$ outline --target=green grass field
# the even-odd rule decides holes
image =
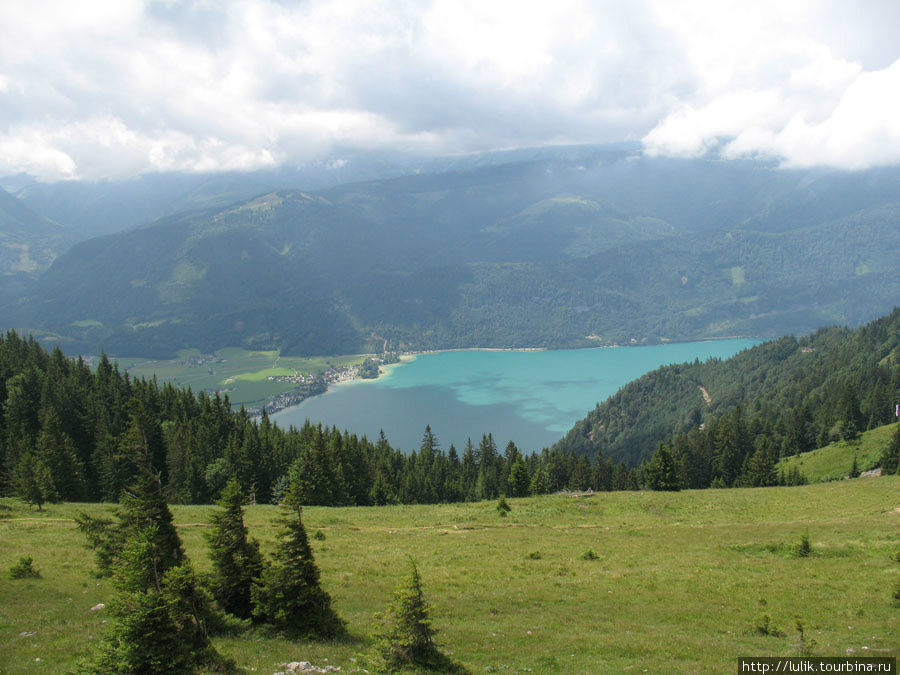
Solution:
[[[417,559],[443,648],[473,672],[546,673],[665,672],[734,672],[738,656],[797,655],[801,649],[793,618],[802,617],[813,655],[897,655],[900,647],[900,608],[891,605],[891,592],[900,577],[900,566],[890,558],[900,547],[900,478],[891,476],[782,488],[687,491],[679,493],[600,493],[588,498],[557,496],[509,500],[513,512],[500,519],[492,502],[458,505],[304,509],[304,519],[310,534],[320,529],[327,537],[313,543],[325,586],[354,638],[346,643],[292,642],[256,634],[216,639],[216,647],[248,671],[270,674],[284,661],[305,660],[354,670],[356,654],[368,648],[373,613],[384,609],[403,574],[407,555]],[[98,515],[109,505],[52,505],[41,514],[14,500],[0,501],[0,673],[63,673],[103,633],[104,612],[89,609],[111,597],[110,585],[91,576],[92,554],[84,547],[71,519],[81,510]],[[212,507],[172,507],[185,546],[200,571],[209,568],[203,535]],[[251,531],[271,551],[277,506],[248,507],[245,518]],[[23,555],[32,555],[42,579],[12,581],[5,572]],[[782,637],[759,635],[752,626],[763,613],[786,634]],[[807,533],[814,549],[810,558],[792,557],[792,546]],[[598,559],[581,559],[590,548]]]
[[[851,442],[840,441],[806,453],[781,460],[775,470],[787,472],[795,467],[805,476],[808,482],[818,482],[840,480],[849,474],[855,455],[859,471],[866,471],[878,466],[883,449],[889,444],[892,436],[898,427],[895,423],[870,430],[860,435],[859,439]]]
[[[225,390],[235,407],[242,405],[249,407],[261,405],[271,397],[295,388],[294,383],[269,381],[268,376],[280,376],[298,373],[309,374],[322,372],[333,366],[358,365],[366,359],[365,355],[350,355],[323,357],[299,357],[281,356],[275,351],[251,351],[240,348],[225,348],[215,352],[214,356],[224,361],[198,363],[197,359],[201,356],[199,350],[184,350],[179,353],[179,358],[171,360],[150,360],[137,357],[113,357],[119,364],[120,369],[127,370],[132,376],[150,379],[155,375],[159,381],[172,383],[185,388],[189,386],[196,392],[202,390]]]

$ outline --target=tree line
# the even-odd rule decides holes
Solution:
[[[638,421],[656,413],[665,399],[653,382],[675,383],[670,389],[697,387],[692,372],[698,368],[733,373],[738,367],[730,361],[666,367],[629,385],[595,411],[556,447],[526,454],[510,441],[501,451],[490,433],[458,450],[452,443],[445,451],[427,425],[419,448],[407,454],[393,447],[382,432],[376,440],[311,423],[283,430],[264,413],[256,419],[243,410],[233,411],[229,398],[128,376],[103,354],[94,370],[82,359],[68,359],[58,348],[49,353],[35,340],[9,332],[0,338],[0,491],[39,505],[55,501],[116,501],[139,473],[131,457],[145,443],[150,463],[158,473],[166,499],[173,503],[199,504],[217,501],[230,478],[236,478],[256,503],[279,503],[292,481],[297,485],[299,504],[335,506],[457,502],[541,494],[563,490],[667,489],[795,484],[804,481],[798,474],[776,475],[774,467],[780,457],[810,450],[834,438],[853,438],[862,430],[892,420],[892,398],[900,389],[898,312],[858,331],[830,328],[800,342],[788,337],[742,353],[734,361],[757,364],[752,382],[769,380],[769,389],[749,386],[746,372],[734,376],[747,395],[742,399],[722,391],[722,372],[711,378],[710,392],[723,398],[714,414],[689,411],[689,423],[641,440],[645,449],[624,458],[603,451],[602,442],[571,442],[588,427],[598,439],[607,439],[614,420],[622,437],[635,427],[624,412],[632,408]],[[861,341],[877,342],[886,355],[860,349]],[[805,368],[784,366],[797,357],[809,360]],[[634,391],[642,392],[644,405],[636,407]]]
[[[407,454],[393,447],[383,433],[375,440],[308,422],[299,428],[280,429],[265,413],[254,419],[243,410],[233,411],[227,395],[196,393],[154,380],[132,378],[103,354],[94,370],[81,358],[69,359],[58,348],[48,353],[33,337],[23,338],[12,331],[0,337],[0,465],[2,494],[21,496],[35,505],[57,501],[116,501],[140,473],[132,458],[145,445],[149,463],[159,474],[163,493],[169,502],[190,504],[211,503],[219,498],[229,479],[236,478],[256,503],[279,503],[292,481],[296,482],[300,505],[366,505],[455,502],[546,493],[566,489],[637,489],[643,483],[638,470],[600,458],[578,457],[575,453],[550,450],[524,453],[511,442],[501,451],[489,432],[476,444],[469,440],[461,450],[452,445],[445,451],[427,425],[419,448]]]

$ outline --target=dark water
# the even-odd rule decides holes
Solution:
[[[501,450],[510,439],[523,451],[539,450],[554,443],[579,419],[597,404],[616,392],[622,385],[661,365],[717,357],[723,359],[760,342],[756,340],[735,339],[638,347],[523,352],[513,351],[461,351],[419,355],[412,361],[397,366],[376,381],[358,381],[335,386],[329,392],[274,416],[280,426],[302,425],[306,418],[375,439],[382,428],[393,445],[409,451],[419,446],[426,423],[430,425],[444,449],[452,443],[460,450],[470,436],[476,445],[483,433],[491,433]]]

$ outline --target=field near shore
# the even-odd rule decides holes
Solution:
[[[491,502],[458,505],[304,509],[304,520],[310,535],[320,530],[326,538],[312,541],[324,584],[354,639],[340,643],[293,642],[257,634],[216,639],[216,647],[249,672],[273,674],[281,663],[299,659],[354,670],[358,654],[368,648],[373,614],[384,609],[402,578],[407,555],[417,559],[442,648],[473,672],[544,673],[666,672],[734,672],[738,656],[797,655],[804,651],[820,656],[868,655],[896,656],[900,650],[900,608],[892,604],[891,593],[900,579],[900,564],[891,559],[900,549],[900,477],[890,476],[785,488],[686,491],[679,493],[599,493],[588,497],[552,496],[509,500],[513,511],[502,519]],[[52,504],[40,513],[13,499],[1,499],[0,516],[0,673],[59,673],[74,668],[78,657],[104,633],[105,610],[90,610],[113,596],[110,584],[91,576],[93,561],[71,519],[82,510],[95,515],[109,511],[111,505]],[[173,506],[179,532],[197,569],[209,569],[203,534],[213,506]],[[246,523],[268,552],[273,547],[277,506],[251,506],[246,509]],[[32,556],[42,578],[10,581],[5,572],[24,555]],[[793,546],[807,534],[813,550],[809,557],[796,557]],[[798,616],[804,628],[805,646],[795,626]],[[771,636],[759,632],[767,614]]]
[[[195,391],[220,391],[227,393],[234,406],[256,407],[263,404],[272,397],[296,388],[296,383],[268,379],[299,374],[307,375],[321,373],[329,368],[359,365],[365,360],[366,355],[348,355],[313,357],[280,356],[277,351],[254,351],[234,347],[221,349],[212,354],[203,354],[198,350],[182,350],[176,359],[166,360],[153,360],[135,357],[110,357],[118,362],[120,370],[127,370],[132,376],[150,379],[155,375],[160,382],[171,382],[178,387],[190,387]]]

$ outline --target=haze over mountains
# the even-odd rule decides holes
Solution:
[[[856,172],[781,169],[765,162],[650,158],[631,146],[578,146],[444,159],[346,163],[319,170],[317,182],[299,172],[155,177],[129,183],[39,184],[5,179],[21,198],[1,200],[3,234],[14,238],[29,205],[62,224],[32,215],[30,251],[52,239],[61,251],[66,242],[101,232],[114,232],[82,241],[55,260],[48,252],[5,298],[3,324],[57,339],[66,350],[166,356],[185,346],[209,350],[228,345],[277,348],[293,354],[349,353],[367,350],[466,347],[565,347],[743,335],[769,336],[808,331],[832,323],[856,325],[891,310],[900,292],[893,253],[900,243],[900,169],[889,167]],[[382,170],[389,178],[344,184],[340,178],[367,178]]]
[[[76,232],[48,220],[31,211],[25,204],[0,188],[0,281],[0,302],[18,297],[50,265],[57,256],[66,250],[79,238]]]

